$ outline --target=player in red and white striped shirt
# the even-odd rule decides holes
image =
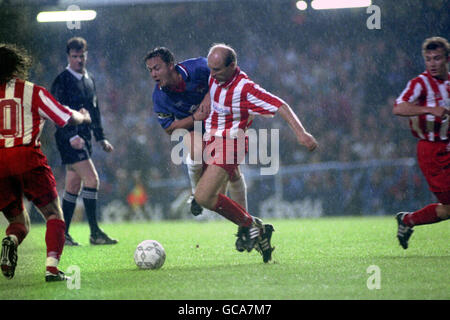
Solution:
[[[28,214],[23,205],[23,196],[35,204],[47,222],[47,227],[45,239],[47,248],[46,273],[46,281],[57,281],[66,280],[64,273],[58,270],[57,266],[64,247],[64,234],[65,226],[56,188],[55,179],[45,156],[41,151],[39,138],[44,126],[45,120],[49,120],[60,126],[68,124],[78,124],[91,121],[89,114],[86,110],[75,111],[58,103],[45,88],[24,80],[30,61],[25,51],[9,44],[0,44],[0,201],[0,209],[10,223],[6,230],[6,236],[2,241],[0,261],[2,273],[6,278],[11,279],[14,275],[17,259],[17,248],[29,232],[30,222]]]
[[[211,111],[209,116],[205,121],[206,154],[213,156],[207,161],[208,165],[196,187],[195,198],[200,205],[216,212],[235,223],[239,226],[236,248],[240,251],[246,250],[251,251],[254,247],[262,254],[264,263],[271,259],[272,248],[270,243],[273,227],[250,215],[247,211],[232,200],[219,192],[220,186],[236,174],[236,171],[246,152],[239,152],[238,147],[239,142],[246,130],[251,124],[254,117],[258,115],[272,117],[278,112],[287,122],[292,129],[300,144],[304,145],[311,151],[317,147],[317,142],[313,136],[306,131],[297,117],[289,106],[283,100],[268,92],[249,79],[247,75],[238,68],[235,50],[225,44],[218,44],[211,48],[208,55],[208,65],[211,71],[209,83],[211,102]]]
[[[419,210],[411,213],[407,212],[401,212],[396,215],[398,226],[397,236],[402,247],[407,250],[409,239],[413,231],[413,226],[434,223],[448,219],[450,215],[450,112],[450,76],[448,66],[450,50],[450,46],[447,40],[441,37],[433,37],[425,40],[422,46],[422,52],[427,70],[407,83],[407,86],[395,102],[393,113],[399,116],[408,116],[412,134],[419,139],[417,147],[418,163],[429,185],[430,189],[441,203],[430,204]]]

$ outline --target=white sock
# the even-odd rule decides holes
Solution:
[[[248,211],[247,196],[247,187],[245,181],[244,175],[241,173],[239,179],[235,181],[231,182],[231,180],[228,185],[228,189],[230,197],[233,200],[245,208],[246,211]]]
[[[191,185],[192,194],[194,194],[198,181],[199,181],[203,171],[203,164],[194,164],[194,162],[191,158],[189,153],[187,156],[186,162],[188,170],[189,177]]]
[[[46,260],[46,267],[56,267],[58,266],[59,260],[53,257],[47,257]]]

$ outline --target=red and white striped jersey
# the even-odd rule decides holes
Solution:
[[[450,109],[450,72],[446,81],[437,79],[433,77],[426,71],[408,82],[407,86],[396,100],[394,107],[403,102],[407,102],[414,103],[421,106],[434,107],[439,106]],[[431,141],[441,141],[450,139],[450,117],[447,115],[441,118],[430,114],[414,116],[409,118],[410,127],[413,135],[419,139]]]
[[[211,111],[207,119],[205,119],[205,140],[209,139],[213,136],[236,138],[239,130],[245,131],[251,124],[255,115],[273,117],[281,105],[286,104],[283,100],[265,90],[248,78],[248,76],[242,71],[238,67],[233,78],[226,83],[220,84],[210,76],[209,80],[209,84],[211,100]]]
[[[0,148],[8,148],[20,146],[40,146],[40,135],[43,129],[46,119],[50,120],[59,126],[65,126],[72,115],[72,111],[68,108],[62,105],[44,88],[27,81],[18,79],[14,79],[7,83],[0,84]]]

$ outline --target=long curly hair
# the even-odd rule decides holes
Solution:
[[[15,78],[20,78],[26,80],[32,61],[26,50],[13,44],[0,43],[0,84],[6,83]]]

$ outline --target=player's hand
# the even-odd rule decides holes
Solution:
[[[306,132],[305,133],[298,137],[299,143],[305,146],[309,151],[313,151],[314,150],[318,147],[318,143],[316,139],[310,133]]]
[[[194,114],[194,117],[196,121],[202,121],[206,119],[209,115],[210,111],[210,102],[208,99],[208,102],[202,102],[197,109]]]
[[[113,145],[107,140],[105,139],[103,140],[101,140],[100,143],[104,151],[110,153],[108,152],[112,152],[114,149]]]
[[[80,150],[84,148],[85,144],[85,143],[84,139],[77,135],[70,139],[70,144],[73,149],[75,149]]]
[[[84,123],[91,123],[92,119],[91,121],[90,113],[84,108],[82,108],[78,111],[84,116]]]
[[[447,109],[443,107],[439,106],[436,107],[430,108],[429,109],[431,114],[437,117],[441,117],[441,118],[445,116],[446,115],[450,114],[450,110]]]

